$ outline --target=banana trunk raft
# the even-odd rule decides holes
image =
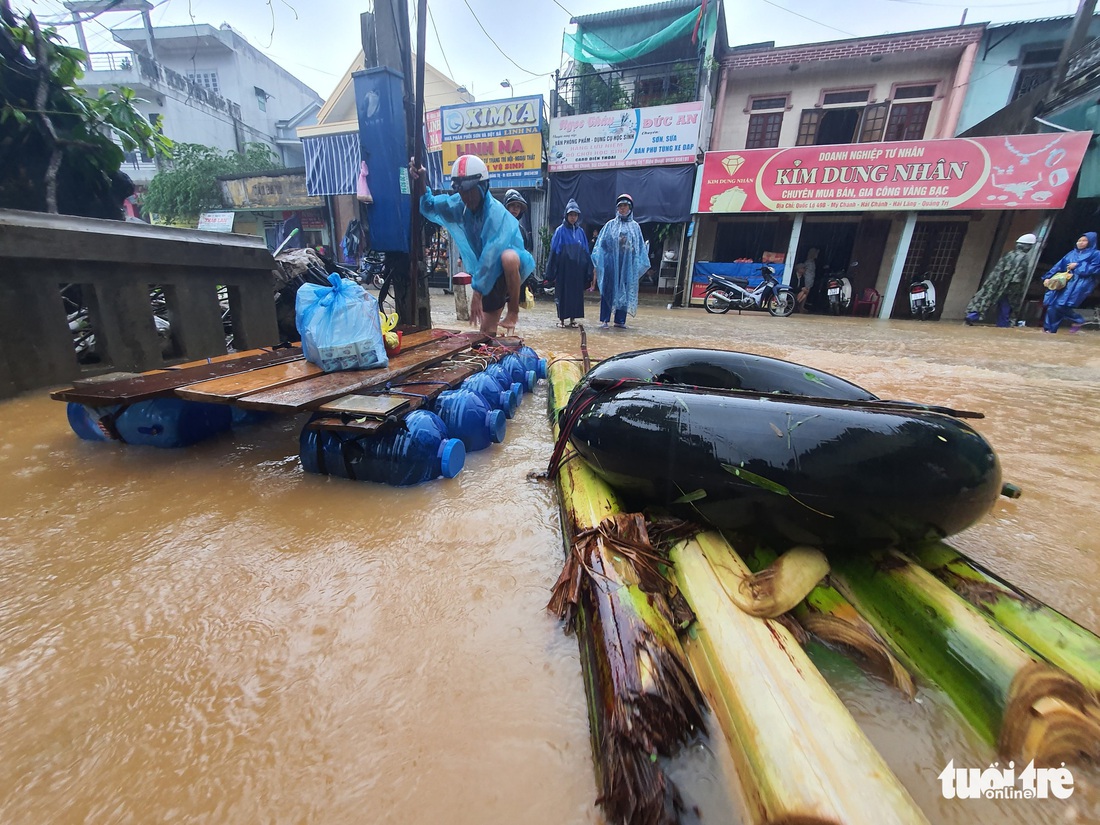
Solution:
[[[583,376],[577,363],[559,359],[549,369],[551,420],[559,440],[550,468],[561,493],[567,561],[550,606],[578,636],[590,712],[600,805],[611,822],[682,822],[684,804],[664,765],[685,744],[701,738],[724,739],[735,771],[728,779],[742,821],[754,823],[924,822],[928,820],[799,645],[813,637],[845,653],[908,697],[934,691],[955,707],[957,721],[987,743],[990,760],[1077,765],[1100,756],[1100,638],[989,574],[940,540],[982,518],[1001,491],[1000,468],[990,446],[952,410],[882,400],[837,376],[757,355],[682,349],[633,353],[605,361]],[[812,427],[813,414],[829,420],[845,438]],[[894,483],[885,493],[860,475]],[[779,426],[794,411],[794,426]]]

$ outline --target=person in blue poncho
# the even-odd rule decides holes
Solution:
[[[633,200],[627,193],[619,196],[616,205],[617,215],[602,228],[592,252],[592,258],[595,269],[594,286],[598,282],[601,293],[600,319],[602,328],[608,328],[613,315],[615,328],[626,328],[626,315],[636,316],[637,310],[639,281],[650,268],[649,254],[639,225],[633,218]]]
[[[552,237],[546,276],[555,286],[555,297],[560,325],[564,327],[568,317],[570,327],[576,327],[576,318],[584,318],[584,291],[591,278],[592,266],[587,236],[580,222],[581,212],[576,200],[570,199],[567,204],[565,218]]]
[[[473,294],[470,301],[470,321],[487,334],[496,335],[499,325],[511,334],[517,324],[522,281],[535,269],[534,257],[525,249],[519,223],[489,191],[489,174],[485,163],[473,154],[457,157],[451,169],[452,195],[434,195],[429,188],[421,198],[419,208],[425,218],[446,228],[455,242],[463,262],[472,278]],[[415,178],[425,170],[411,169]],[[502,321],[501,314],[507,305],[507,311]]]
[[[1097,249],[1097,233],[1087,231],[1078,240],[1074,248],[1059,260],[1044,277],[1044,286],[1048,287],[1043,300],[1046,311],[1043,324],[1045,333],[1054,334],[1065,319],[1071,322],[1070,332],[1077,332],[1086,321],[1076,310],[1092,292],[1100,278],[1100,253]],[[1069,273],[1068,281],[1054,277],[1060,273]],[[1052,289],[1051,286],[1061,287]]]

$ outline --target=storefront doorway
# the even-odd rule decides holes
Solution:
[[[938,319],[943,309],[970,221],[964,219],[939,221],[917,220],[891,314],[893,318],[910,318],[909,299],[909,285],[914,279],[929,278],[935,287],[937,308],[933,318]]]

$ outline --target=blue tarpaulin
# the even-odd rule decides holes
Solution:
[[[410,154],[406,140],[406,126],[403,105],[403,77],[385,66],[356,72],[353,76],[362,156],[368,163],[369,175],[368,181],[374,204],[367,206],[372,248],[377,252],[409,252],[411,203],[410,188],[407,170]]]
[[[566,205],[570,199],[576,200],[584,212],[586,223],[603,224],[616,215],[616,200],[619,194],[630,193],[634,203],[634,219],[640,223],[654,222],[677,223],[689,221],[696,168],[694,164],[675,166],[662,166],[555,173],[552,177],[549,214],[554,215],[564,214]]]

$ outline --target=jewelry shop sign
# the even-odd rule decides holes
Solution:
[[[811,211],[1058,209],[1064,207],[1092,134],[1088,132],[836,145],[710,152],[704,156],[696,213]]]
[[[512,186],[521,188],[539,186],[542,178],[543,149],[541,132],[543,123],[543,98],[539,96],[505,99],[480,103],[454,105],[441,107],[440,112],[444,174],[448,173],[455,159],[462,154],[475,154],[485,162],[494,188]]]
[[[702,102],[685,103],[555,118],[551,120],[550,131],[549,168],[551,172],[689,163],[695,163],[702,113]]]

